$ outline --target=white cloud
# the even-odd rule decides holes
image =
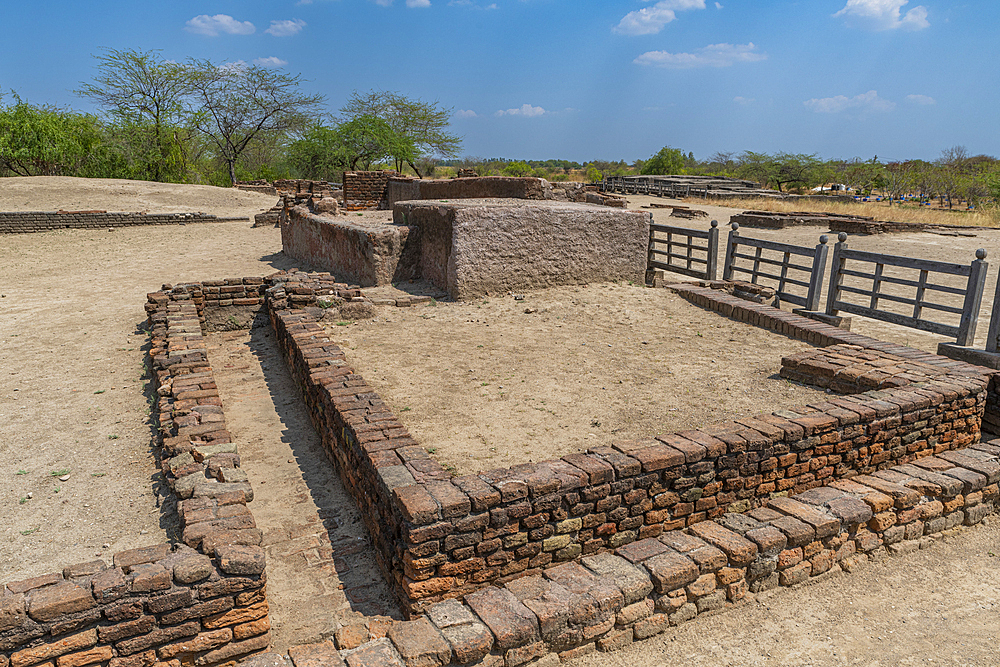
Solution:
[[[479,116],[475,111],[471,110],[460,110],[455,113],[455,118],[474,118]]]
[[[246,69],[247,63],[243,60],[237,60],[232,62],[220,64],[217,69],[221,72],[239,72]]]
[[[723,9],[723,5],[721,3],[717,2],[715,2],[715,7],[719,10]]]
[[[199,15],[186,22],[185,29],[190,32],[207,36],[217,36],[221,33],[240,35],[246,35],[253,34],[257,28],[249,21],[239,21],[228,15],[219,14],[213,16]]]
[[[516,116],[517,115],[528,117],[535,117],[543,115],[547,113],[545,109],[541,107],[531,105],[526,103],[519,108],[510,109],[497,111],[495,115],[497,116],[512,115]]]
[[[393,0],[373,0],[374,2],[380,6],[386,7],[391,6]]]
[[[614,29],[615,33],[630,35],[642,35],[659,33],[666,24],[675,20],[677,11],[697,9],[705,9],[705,0],[661,0],[652,6],[628,13]],[[647,3],[651,0],[643,0]]]
[[[632,62],[636,64],[674,69],[685,69],[705,67],[724,67],[743,62],[755,62],[765,60],[767,56],[756,51],[757,47],[752,42],[745,45],[735,45],[725,43],[709,45],[692,53],[671,53],[664,51],[650,51],[639,56]]]
[[[431,6],[430,0],[406,0],[406,6],[410,8],[422,8]]]
[[[924,106],[929,105],[935,105],[937,101],[933,98],[925,95],[917,94],[911,94],[906,97],[906,100],[911,103]]]
[[[276,37],[282,37],[291,36],[297,34],[307,25],[306,22],[300,19],[293,19],[291,20],[272,20],[269,27],[265,32]]]
[[[845,7],[832,16],[837,17],[842,17],[847,21],[848,25],[877,31],[898,29],[900,28],[913,31],[928,28],[930,24],[927,19],[928,13],[924,6],[916,6],[902,15],[902,7],[908,4],[908,0],[847,0]]]
[[[862,112],[888,112],[894,109],[896,105],[890,101],[880,98],[874,89],[865,93],[851,98],[842,95],[826,98],[814,98],[804,102],[804,106],[817,113],[838,113],[849,110],[854,110]]]
[[[267,57],[258,58],[253,61],[254,64],[262,67],[277,68],[288,64],[287,61],[281,59],[273,56]]]
[[[732,99],[736,103],[745,106],[752,104],[755,100],[755,98],[746,98],[741,96],[737,96]]]

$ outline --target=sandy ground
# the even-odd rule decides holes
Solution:
[[[371,383],[409,430],[442,464],[460,474],[552,458],[621,440],[643,438],[821,400],[824,392],[777,378],[781,357],[808,348],[808,344],[718,316],[694,306],[669,291],[624,284],[555,288],[473,302],[433,302],[409,308],[379,307],[377,318],[352,324],[330,322],[327,334],[344,348],[349,362]]]
[[[111,179],[88,179],[72,177],[41,177],[0,178],[0,211],[103,210],[113,212],[199,212],[220,216],[244,216],[250,218],[257,213],[270,209],[277,200],[274,196],[212,186],[171,184]]]

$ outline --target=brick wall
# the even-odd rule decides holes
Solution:
[[[634,442],[623,442],[550,461],[452,478],[408,433],[378,396],[344,361],[344,356],[309,312],[289,309],[287,290],[277,287],[268,292],[270,318],[326,448],[361,507],[369,507],[368,526],[386,574],[408,613],[419,613],[443,598],[468,595],[492,583],[508,581],[559,563],[602,552],[722,516],[727,510],[743,512],[766,505],[775,493],[797,494],[851,476],[864,475],[978,442],[989,377],[982,369],[931,355],[948,371],[912,389],[906,387],[830,399],[826,402]]]
[[[24,233],[48,231],[67,228],[112,228],[145,225],[165,225],[211,222],[248,221],[245,217],[221,217],[200,213],[168,213],[154,214],[132,213],[119,213],[100,211],[90,211],[70,212],[60,211],[58,212],[0,212],[0,233]]]
[[[345,209],[350,210],[358,210],[378,206],[386,197],[387,185],[390,177],[402,175],[395,171],[390,170],[374,171],[344,172],[343,181]]]
[[[155,664],[212,666],[265,650],[270,643],[265,564],[260,534],[248,505],[254,497],[228,430],[200,329],[205,308],[220,308],[243,299],[260,303],[259,288],[264,279],[247,278],[167,288],[148,296],[147,310],[151,336],[150,359],[158,397],[156,408],[162,471],[178,501],[178,511],[183,529],[180,542],[115,553],[110,564],[100,560],[65,567],[62,571],[0,586],[0,667],[80,667],[91,664],[106,667],[149,667]]]
[[[612,650],[738,601],[748,592],[793,585],[852,567],[862,554],[905,553],[931,544],[929,537],[980,522],[1000,500],[1000,441],[976,444],[990,376],[984,369],[854,335],[854,345],[793,355],[786,366],[804,379],[850,378],[859,390],[870,380],[883,387],[813,405],[637,442],[621,443],[550,461],[452,479],[414,440],[317,324],[317,297],[356,293],[327,274],[280,273],[266,279],[245,278],[170,286],[148,296],[150,358],[156,381],[163,471],[179,502],[182,542],[131,550],[40,577],[0,586],[0,667],[139,667],[222,664],[267,649],[269,638],[263,550],[248,505],[253,496],[226,425],[200,330],[207,311],[264,303],[327,451],[365,512],[378,559],[408,610],[425,618],[340,628],[334,639],[289,650],[295,667],[305,667],[320,656],[332,664],[369,665],[482,664],[515,666],[539,659],[574,658],[595,650]],[[811,320],[799,322],[758,304],[732,302],[728,294],[685,285],[689,295],[759,324],[780,324],[799,337],[837,335]]]

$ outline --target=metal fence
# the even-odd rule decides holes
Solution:
[[[966,265],[882,254],[848,249],[847,234],[842,232],[834,249],[826,313],[833,316],[841,311],[955,338],[958,345],[971,347],[975,335],[988,266],[985,249],[976,250],[976,260]],[[917,272],[916,277],[905,277],[885,273],[886,266]],[[947,295],[944,300],[958,296],[963,298],[962,308],[935,301],[941,295]],[[878,309],[881,301],[905,307],[907,314]],[[942,313],[958,317],[958,325],[938,321]],[[856,295],[868,300],[866,305],[847,301],[847,297]],[[955,276],[950,286],[940,276]],[[851,278],[853,284],[845,284],[845,278]],[[859,287],[858,283],[868,284],[872,287]],[[939,315],[932,320],[928,315]]]
[[[710,230],[704,231],[651,223],[649,237],[648,268],[665,270],[701,279],[715,280],[717,276],[717,264],[719,241],[718,221],[712,220]]]
[[[778,242],[740,236],[738,223],[733,223],[728,239],[724,264],[723,280],[734,280],[738,274],[745,274],[753,284],[761,284],[761,278],[775,282],[764,286],[774,287],[776,294],[781,301],[798,305],[809,311],[819,311],[822,288],[829,249],[827,235],[820,236],[820,242],[814,249]],[[801,257],[812,257],[811,265],[795,263]],[[796,288],[804,288],[805,296],[789,290]],[[752,254],[742,252],[741,248],[753,248]],[[741,265],[740,260],[748,262],[750,267]]]

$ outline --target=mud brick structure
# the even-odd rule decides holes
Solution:
[[[544,179],[532,177],[510,177],[491,176],[450,179],[418,179],[406,177],[395,177],[388,180],[384,207],[391,209],[400,201],[419,200],[439,200],[496,198],[542,200],[546,199],[546,192],[552,188]]]
[[[394,223],[419,228],[420,256],[420,276],[448,293],[453,299],[466,299],[513,290],[570,284],[627,280],[639,282],[644,276],[650,217],[647,212],[615,210],[573,203],[511,199],[461,199],[447,202],[400,202],[394,209]]]
[[[818,212],[794,212],[790,213],[759,211],[745,211],[737,215],[732,216],[730,222],[753,228],[782,229],[793,226],[814,225],[830,225],[831,231],[857,231],[864,229],[863,225],[870,224],[879,224],[872,217]],[[852,229],[834,229],[834,225],[852,227]]]
[[[497,198],[559,201],[594,204],[622,208],[626,208],[626,200],[616,195],[598,192],[597,187],[575,182],[559,182],[551,183],[544,179],[533,177],[481,177],[476,176],[451,179],[416,179],[408,177],[394,177],[389,179],[384,200],[381,207],[391,209],[397,202],[412,200],[443,200]]]
[[[243,191],[254,192],[271,195],[277,195],[278,192],[274,185],[270,182],[265,180],[255,180],[253,181],[237,182],[233,187]]]
[[[290,209],[282,228],[283,251],[294,258],[367,287],[422,277],[459,300],[524,288],[618,280],[641,281],[644,273],[650,216],[647,212],[614,210],[566,202],[475,199],[461,199],[451,202],[403,202],[396,205],[393,224],[361,224],[346,218],[314,215],[304,205]]]
[[[146,225],[171,225],[210,222],[248,221],[245,217],[222,217],[201,213],[162,213],[154,214],[96,211],[58,211],[56,212],[0,212],[0,233],[28,233],[50,231],[58,229],[75,228],[92,229],[128,227]]]
[[[378,207],[386,200],[387,185],[391,177],[402,176],[398,172],[392,170],[345,172],[343,177],[344,199],[344,209],[351,211]]]
[[[278,179],[270,186],[271,194],[277,194],[279,198],[278,202],[268,211],[255,215],[253,227],[272,226],[277,226],[290,208],[301,204],[328,198],[336,199],[341,192],[334,184],[324,181],[314,181],[302,179]],[[257,188],[257,185],[250,185],[249,188]],[[236,185],[241,188],[241,183]]]
[[[419,273],[419,230],[414,226],[386,224],[365,224],[348,217],[338,218],[312,213],[306,205],[289,208],[281,224],[282,246],[284,252],[295,259],[313,266],[333,271],[344,279],[365,287],[389,284],[417,277]]]
[[[861,336],[698,285],[672,285],[677,294],[721,314],[825,347],[787,357],[783,365],[797,380],[851,393],[809,405],[633,442],[615,442],[558,459],[452,478],[407,431],[319,325],[326,299],[361,299],[361,292],[325,274],[292,273],[165,286],[147,297],[162,469],[180,507],[181,541],[117,553],[112,560],[71,565],[62,571],[0,586],[0,667],[213,667],[266,651],[270,642],[264,554],[250,508],[253,495],[227,427],[202,336],[214,317],[237,308],[264,309],[326,450],[363,512],[380,565],[411,621],[375,620],[340,628],[331,639],[289,649],[293,667],[337,666],[550,665],[595,651],[611,651],[738,602],[748,594],[852,570],[860,557],[920,550],[959,525],[975,526],[1000,503],[1000,440],[979,442],[997,372]],[[277,656],[257,656],[246,667],[281,664]]]

